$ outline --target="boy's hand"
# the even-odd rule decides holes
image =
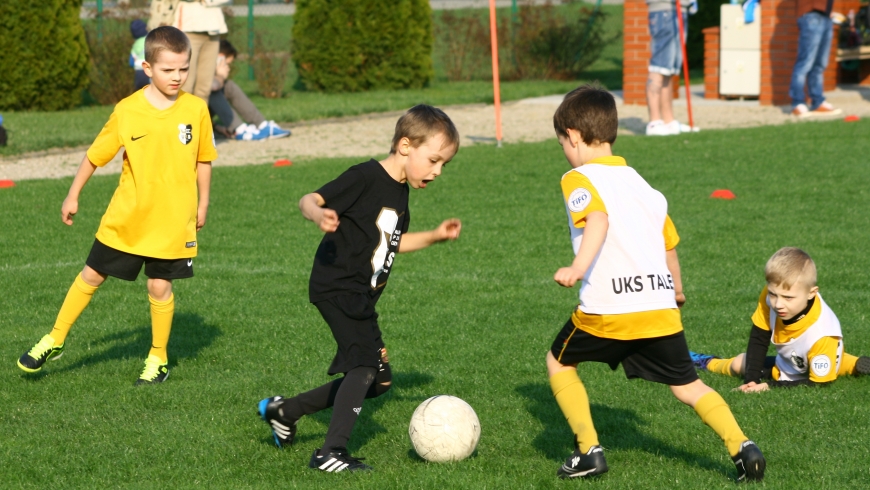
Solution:
[[[204,226],[206,222],[207,211],[207,207],[201,207],[197,209],[196,227],[196,231],[200,231]]]
[[[435,235],[436,241],[456,240],[459,236],[461,231],[461,220],[453,218],[443,221],[435,230]]]
[[[334,210],[327,208],[322,208],[322,212],[318,221],[318,225],[322,231],[327,233],[331,233],[336,231],[340,222],[338,215]]]
[[[735,389],[746,393],[761,392],[769,390],[769,386],[767,382],[758,384],[751,380],[750,382],[742,385]]]
[[[73,218],[77,212],[78,208],[78,200],[68,196],[63,202],[61,211],[62,217],[62,221],[67,225],[73,225]]]
[[[685,297],[684,293],[680,292],[675,294],[675,298],[678,308],[682,308],[686,301],[686,297]]]
[[[574,286],[579,281],[583,280],[583,273],[572,267],[565,267],[558,269],[554,276],[554,280],[563,287],[569,288]]]

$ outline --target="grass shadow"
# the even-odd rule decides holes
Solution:
[[[671,459],[678,459],[703,469],[730,475],[731,468],[711,459],[668,444],[643,432],[640,427],[649,423],[632,410],[592,403],[591,410],[596,429],[601,439],[602,445],[609,449],[641,450],[651,454]],[[541,422],[544,427],[543,431],[534,438],[533,446],[549,459],[560,462],[574,450],[571,434],[564,417],[553,397],[549,386],[542,384],[528,384],[517,387],[516,391],[527,400],[527,410]]]
[[[104,347],[109,346],[105,350],[89,355],[82,356],[72,363],[52,372],[60,373],[75,370],[85,366],[113,360],[122,360],[132,358],[144,360],[147,356],[151,343],[151,325],[145,325],[114,332],[88,342],[90,349],[99,350]],[[169,347],[169,367],[175,366],[179,360],[196,357],[201,351],[213,343],[215,339],[221,335],[220,329],[213,325],[206,324],[200,315],[187,313],[178,313],[174,315]]]

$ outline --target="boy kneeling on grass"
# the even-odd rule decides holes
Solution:
[[[738,388],[744,392],[757,392],[776,387],[790,387],[803,385],[818,386],[835,381],[838,375],[851,375],[856,376],[870,374],[870,357],[858,357],[845,353],[839,320],[818,292],[816,266],[808,254],[799,248],[786,247],[777,251],[768,261],[765,267],[767,286],[762,290],[752,321],[753,325],[747,351],[732,358],[724,359],[711,355],[691,353],[693,360],[698,369],[736,377],[743,376],[745,383]],[[776,356],[766,356],[772,342],[777,352]]]
[[[308,467],[327,472],[372,470],[373,469],[348,453],[347,444],[365,398],[375,398],[390,389],[391,371],[375,308],[393,267],[396,253],[412,252],[442,241],[458,239],[462,223],[457,219],[448,219],[432,231],[408,233],[410,217],[408,206],[409,187],[422,190],[439,175],[458,150],[459,136],[450,118],[441,110],[425,105],[418,105],[410,109],[397,123],[389,156],[382,161],[370,160],[350,168],[333,181],[301,199],[299,205],[303,216],[317,224],[325,234],[316,253],[309,284],[309,299],[317,308],[330,328],[337,345],[337,352],[328,371],[329,375],[344,373],[343,377],[291,398],[275,396],[259,401],[258,414],[270,426],[275,443],[279,448],[293,443],[298,419],[333,406],[332,418],[322,448],[313,451]]]
[[[580,304],[555,339],[546,357],[551,386],[557,402],[575,435],[575,450],[557,472],[560,478],[589,477],[608,472],[608,467],[593,424],[587,392],[578,375],[577,366],[583,362],[604,362],[614,369],[621,363],[628,378],[640,378],[667,385],[678,400],[694,408],[699,417],[721,437],[737,468],[739,480],[759,480],[763,478],[766,462],[759,448],[744,435],[723,398],[698,378],[688,351],[678,307],[684,300],[676,248],[679,238],[667,212],[667,200],[621,158],[612,155],[612,145],[617,137],[618,118],[613,96],[599,87],[586,85],[568,94],[554,115],[554,126],[566,158],[574,169],[563,175],[561,183],[575,256],[571,265],[558,270],[553,279],[563,287],[572,287],[581,280]]]
[[[119,102],[107,123],[89,149],[78,170],[61,210],[63,223],[72,226],[81,190],[99,166],[105,166],[124,147],[124,159],[119,185],[102,219],[84,269],[76,278],[62,305],[53,329],[18,360],[18,367],[27,372],[38,372],[47,360],[61,358],[67,334],[101,284],[110,276],[135,282],[144,264],[152,321],[152,345],[142,373],[135,384],[152,384],[164,381],[169,374],[167,348],[174,312],[172,280],[193,277],[193,259],[197,254],[197,231],[204,226],[209,202],[211,162],[217,158],[209,113],[205,103],[199,98],[180,90],[188,76],[191,48],[187,35],[173,27],[165,26],[154,29],[146,36],[144,71],[151,79],[151,84]]]

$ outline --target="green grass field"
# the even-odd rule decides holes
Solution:
[[[279,452],[255,412],[259,399],[276,394],[290,395],[322,384],[335,347],[328,329],[307,299],[307,280],[320,232],[297,213],[296,201],[361,159],[316,160],[276,169],[269,165],[215,169],[209,222],[200,235],[201,255],[196,261],[196,278],[176,282],[176,316],[170,347],[172,376],[161,386],[133,387],[151,339],[145,282],[107,281],[71,332],[64,357],[34,375],[23,375],[14,361],[50,329],[66,291],[83,262],[118,176],[97,176],[86,186],[75,226],[66,228],[57,217],[71,179],[27,181],[0,192],[0,312],[0,330],[7,336],[0,346],[0,487],[11,488],[576,488],[732,488],[735,470],[719,439],[663,386],[626,378],[602,365],[580,366],[611,472],[596,482],[560,482],[554,472],[572,449],[572,436],[551,394],[543,356],[575,304],[577,291],[555,285],[551,275],[572,259],[558,182],[568,166],[554,140],[542,143],[463,148],[436,183],[411,195],[412,231],[428,229],[449,216],[463,219],[461,240],[401,257],[378,310],[394,373],[394,389],[380,398],[367,401],[349,447],[377,470],[367,475],[318,474],[306,467],[311,453],[323,440],[330,412],[300,420],[296,446]],[[744,350],[767,258],[782,245],[801,246],[817,260],[821,291],[842,322],[848,352],[870,354],[866,244],[870,237],[870,177],[853,143],[866,137],[870,122],[797,124],[665,138],[621,137],[614,148],[669,199],[671,214],[682,236],[679,250],[688,302],[682,311],[689,346],[703,352],[730,356]],[[702,373],[702,378],[724,395],[747,434],[759,443],[768,460],[766,488],[861,488],[870,479],[867,422],[870,417],[870,379],[842,379],[826,389],[794,389],[751,395],[732,392],[739,380]],[[477,410],[483,430],[476,454],[464,462],[442,465],[425,463],[414,455],[406,432],[412,411],[425,398],[444,393],[462,397]],[[732,202],[708,198],[718,188],[730,188],[739,197]]]

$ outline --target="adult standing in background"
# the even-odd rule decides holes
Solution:
[[[791,79],[789,94],[792,101],[792,116],[803,117],[822,115],[837,115],[841,113],[841,109],[835,109],[830,103],[826,102],[823,94],[825,69],[827,68],[833,33],[831,15],[834,0],[797,0],[797,9],[799,33],[798,52]],[[810,108],[806,104],[806,96],[808,92],[811,103]]]
[[[646,135],[672,135],[692,129],[676,120],[673,113],[673,94],[672,83],[676,83],[682,68],[682,50],[675,3],[680,2],[685,38],[688,31],[688,14],[698,11],[694,0],[646,0],[648,10],[651,56],[646,91],[649,120],[646,130]]]
[[[232,0],[197,0],[193,1],[178,1],[175,10],[173,25],[182,31],[188,36],[191,46],[190,69],[188,77],[182,89],[199,97],[208,103],[218,55],[220,35],[228,33],[227,27],[222,10],[222,6],[229,4]]]

